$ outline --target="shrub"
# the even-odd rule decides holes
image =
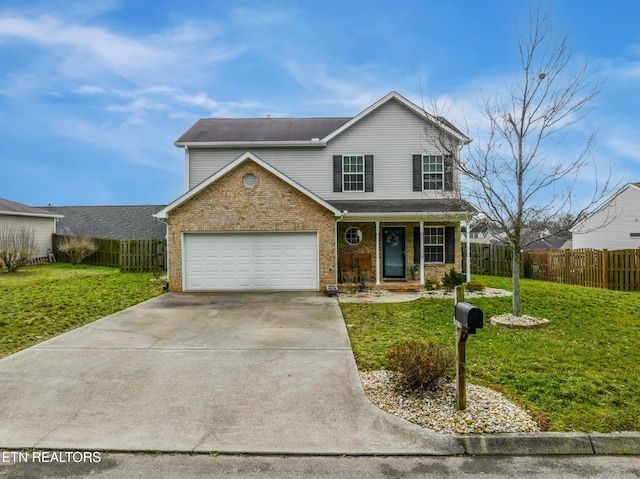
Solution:
[[[441,281],[440,279],[432,278],[427,278],[425,281],[425,289],[428,290],[437,290],[441,288]]]
[[[429,342],[417,341],[413,340],[403,343],[387,351],[388,366],[392,370],[400,374],[407,387],[416,389],[421,388],[426,389],[433,385],[454,364],[455,354],[446,347]]]
[[[450,271],[443,276],[442,283],[443,287],[448,290],[453,290],[457,286],[463,284],[464,280],[464,276],[461,274],[456,272],[454,267],[451,267]]]
[[[97,250],[97,245],[95,239],[85,236],[64,236],[59,239],[57,245],[57,250],[67,255],[72,264],[77,265],[81,263],[86,258]]]
[[[466,283],[465,284],[465,290],[470,292],[474,292],[483,291],[486,289],[486,286],[482,281],[478,280],[472,280]]]
[[[0,228],[0,261],[7,269],[11,273],[15,273],[21,267],[28,263],[35,255],[37,244],[34,231],[32,229],[22,226],[13,226],[5,225]]]

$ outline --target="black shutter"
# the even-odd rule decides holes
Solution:
[[[413,191],[423,191],[422,165],[422,155],[413,155]]]
[[[373,159],[374,159],[373,155],[365,155],[364,159],[365,161],[365,192],[374,192],[374,175],[373,177],[374,172]]]
[[[445,227],[445,263],[455,263],[455,227]]]
[[[453,181],[453,160],[452,156],[448,155],[444,157],[443,165],[444,169],[444,191],[452,191],[454,186]]]
[[[413,263],[415,264],[419,264],[420,262],[420,228],[418,227],[414,227],[414,256]]]
[[[333,155],[333,192],[342,192],[342,155]]]

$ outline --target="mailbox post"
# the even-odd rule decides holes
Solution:
[[[456,409],[461,410],[466,409],[466,343],[469,334],[475,334],[477,328],[483,328],[483,311],[464,301],[464,290],[462,286],[457,286],[454,291],[455,299],[455,308],[454,323],[456,327]]]

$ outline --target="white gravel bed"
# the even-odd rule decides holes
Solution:
[[[380,371],[361,371],[360,376],[365,391],[370,400],[382,410],[439,433],[451,434],[456,433],[492,433],[539,432],[540,428],[528,413],[508,400],[501,394],[487,388],[467,383],[467,410],[459,411],[455,409],[456,388],[454,382],[441,381],[433,391],[410,392],[397,386],[396,373],[382,370]]]
[[[464,296],[465,296],[465,300],[470,298],[489,297],[494,297],[511,296],[512,293],[503,289],[491,288],[488,287],[481,291],[465,291]],[[453,291],[449,291],[445,289],[432,290],[422,289],[420,291],[423,297],[428,298],[449,299],[453,299]]]

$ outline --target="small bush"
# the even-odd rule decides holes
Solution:
[[[464,276],[461,274],[456,272],[454,267],[451,267],[450,271],[443,276],[442,283],[443,287],[448,290],[453,290],[457,286],[463,284],[464,280]]]
[[[13,273],[17,272],[19,268],[25,265],[35,256],[37,245],[34,230],[23,226],[12,226],[4,225],[0,230],[0,262],[7,268],[8,272]]]
[[[407,387],[417,389],[427,389],[435,383],[454,364],[455,354],[446,347],[437,345],[432,342],[426,343],[422,341],[408,341],[387,351],[388,366],[392,370],[400,374]]]
[[[57,245],[57,250],[67,255],[72,264],[77,265],[97,250],[97,245],[95,239],[85,236],[64,236],[59,239]]]
[[[440,279],[432,278],[427,278],[425,281],[425,289],[428,290],[439,290],[441,287],[441,281]]]
[[[471,292],[475,292],[484,291],[486,288],[486,286],[482,281],[478,280],[472,280],[466,283],[465,284],[465,290]]]

